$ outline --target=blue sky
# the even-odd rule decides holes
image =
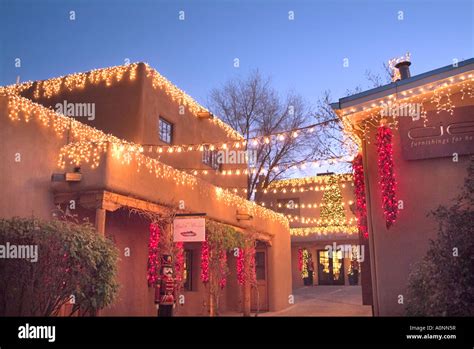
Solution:
[[[250,70],[258,68],[261,72],[272,77],[275,86],[282,92],[293,90],[302,94],[310,103],[314,103],[324,90],[332,90],[333,99],[342,97],[346,90],[356,86],[369,87],[364,75],[367,68],[379,73],[382,62],[410,51],[412,55],[412,75],[450,64],[453,58],[460,59],[473,57],[473,2],[469,0],[388,1],[384,0],[357,1],[353,0],[314,1],[241,0],[201,1],[197,0],[177,1],[73,1],[0,0],[0,85],[13,84],[19,74],[22,81],[48,78],[69,73],[122,64],[127,57],[132,61],[146,61],[177,85],[205,105],[210,90],[232,77],[246,75]],[[15,58],[22,58],[22,68],[14,68]],[[76,11],[76,21],[69,21],[69,10]],[[240,58],[240,69],[233,68],[233,58]],[[178,15],[180,10],[185,11],[185,20],[180,22]],[[288,11],[294,11],[294,21],[288,21]],[[349,68],[343,68],[343,58],[349,58]],[[403,11],[404,20],[397,20],[398,11]]]

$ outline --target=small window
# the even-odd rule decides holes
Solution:
[[[209,146],[204,146],[204,148],[202,154],[202,163],[216,170],[219,168],[218,159],[218,154],[216,150],[211,150],[210,151]]]
[[[193,251],[191,250],[185,250],[184,253],[185,254],[184,259],[184,273],[183,271],[184,289],[187,291],[192,291],[193,289],[192,285],[193,263]]]
[[[159,139],[164,142],[168,144],[171,144],[172,142],[173,124],[160,117],[159,120]]]
[[[256,252],[255,257],[255,263],[256,279],[259,280],[266,280],[265,252]]]

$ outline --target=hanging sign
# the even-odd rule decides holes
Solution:
[[[175,218],[173,224],[174,230],[173,237],[174,242],[200,242],[205,241],[205,218]]]

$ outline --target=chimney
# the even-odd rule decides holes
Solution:
[[[402,61],[396,64],[395,67],[396,68],[399,70],[400,74],[400,79],[403,80],[407,79],[411,77],[409,66],[411,65],[411,62],[405,59],[405,60]]]

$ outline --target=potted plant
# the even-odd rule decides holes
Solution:
[[[359,271],[358,266],[354,264],[356,263],[351,263],[351,265],[348,274],[349,284],[352,285],[358,285],[358,281]]]

